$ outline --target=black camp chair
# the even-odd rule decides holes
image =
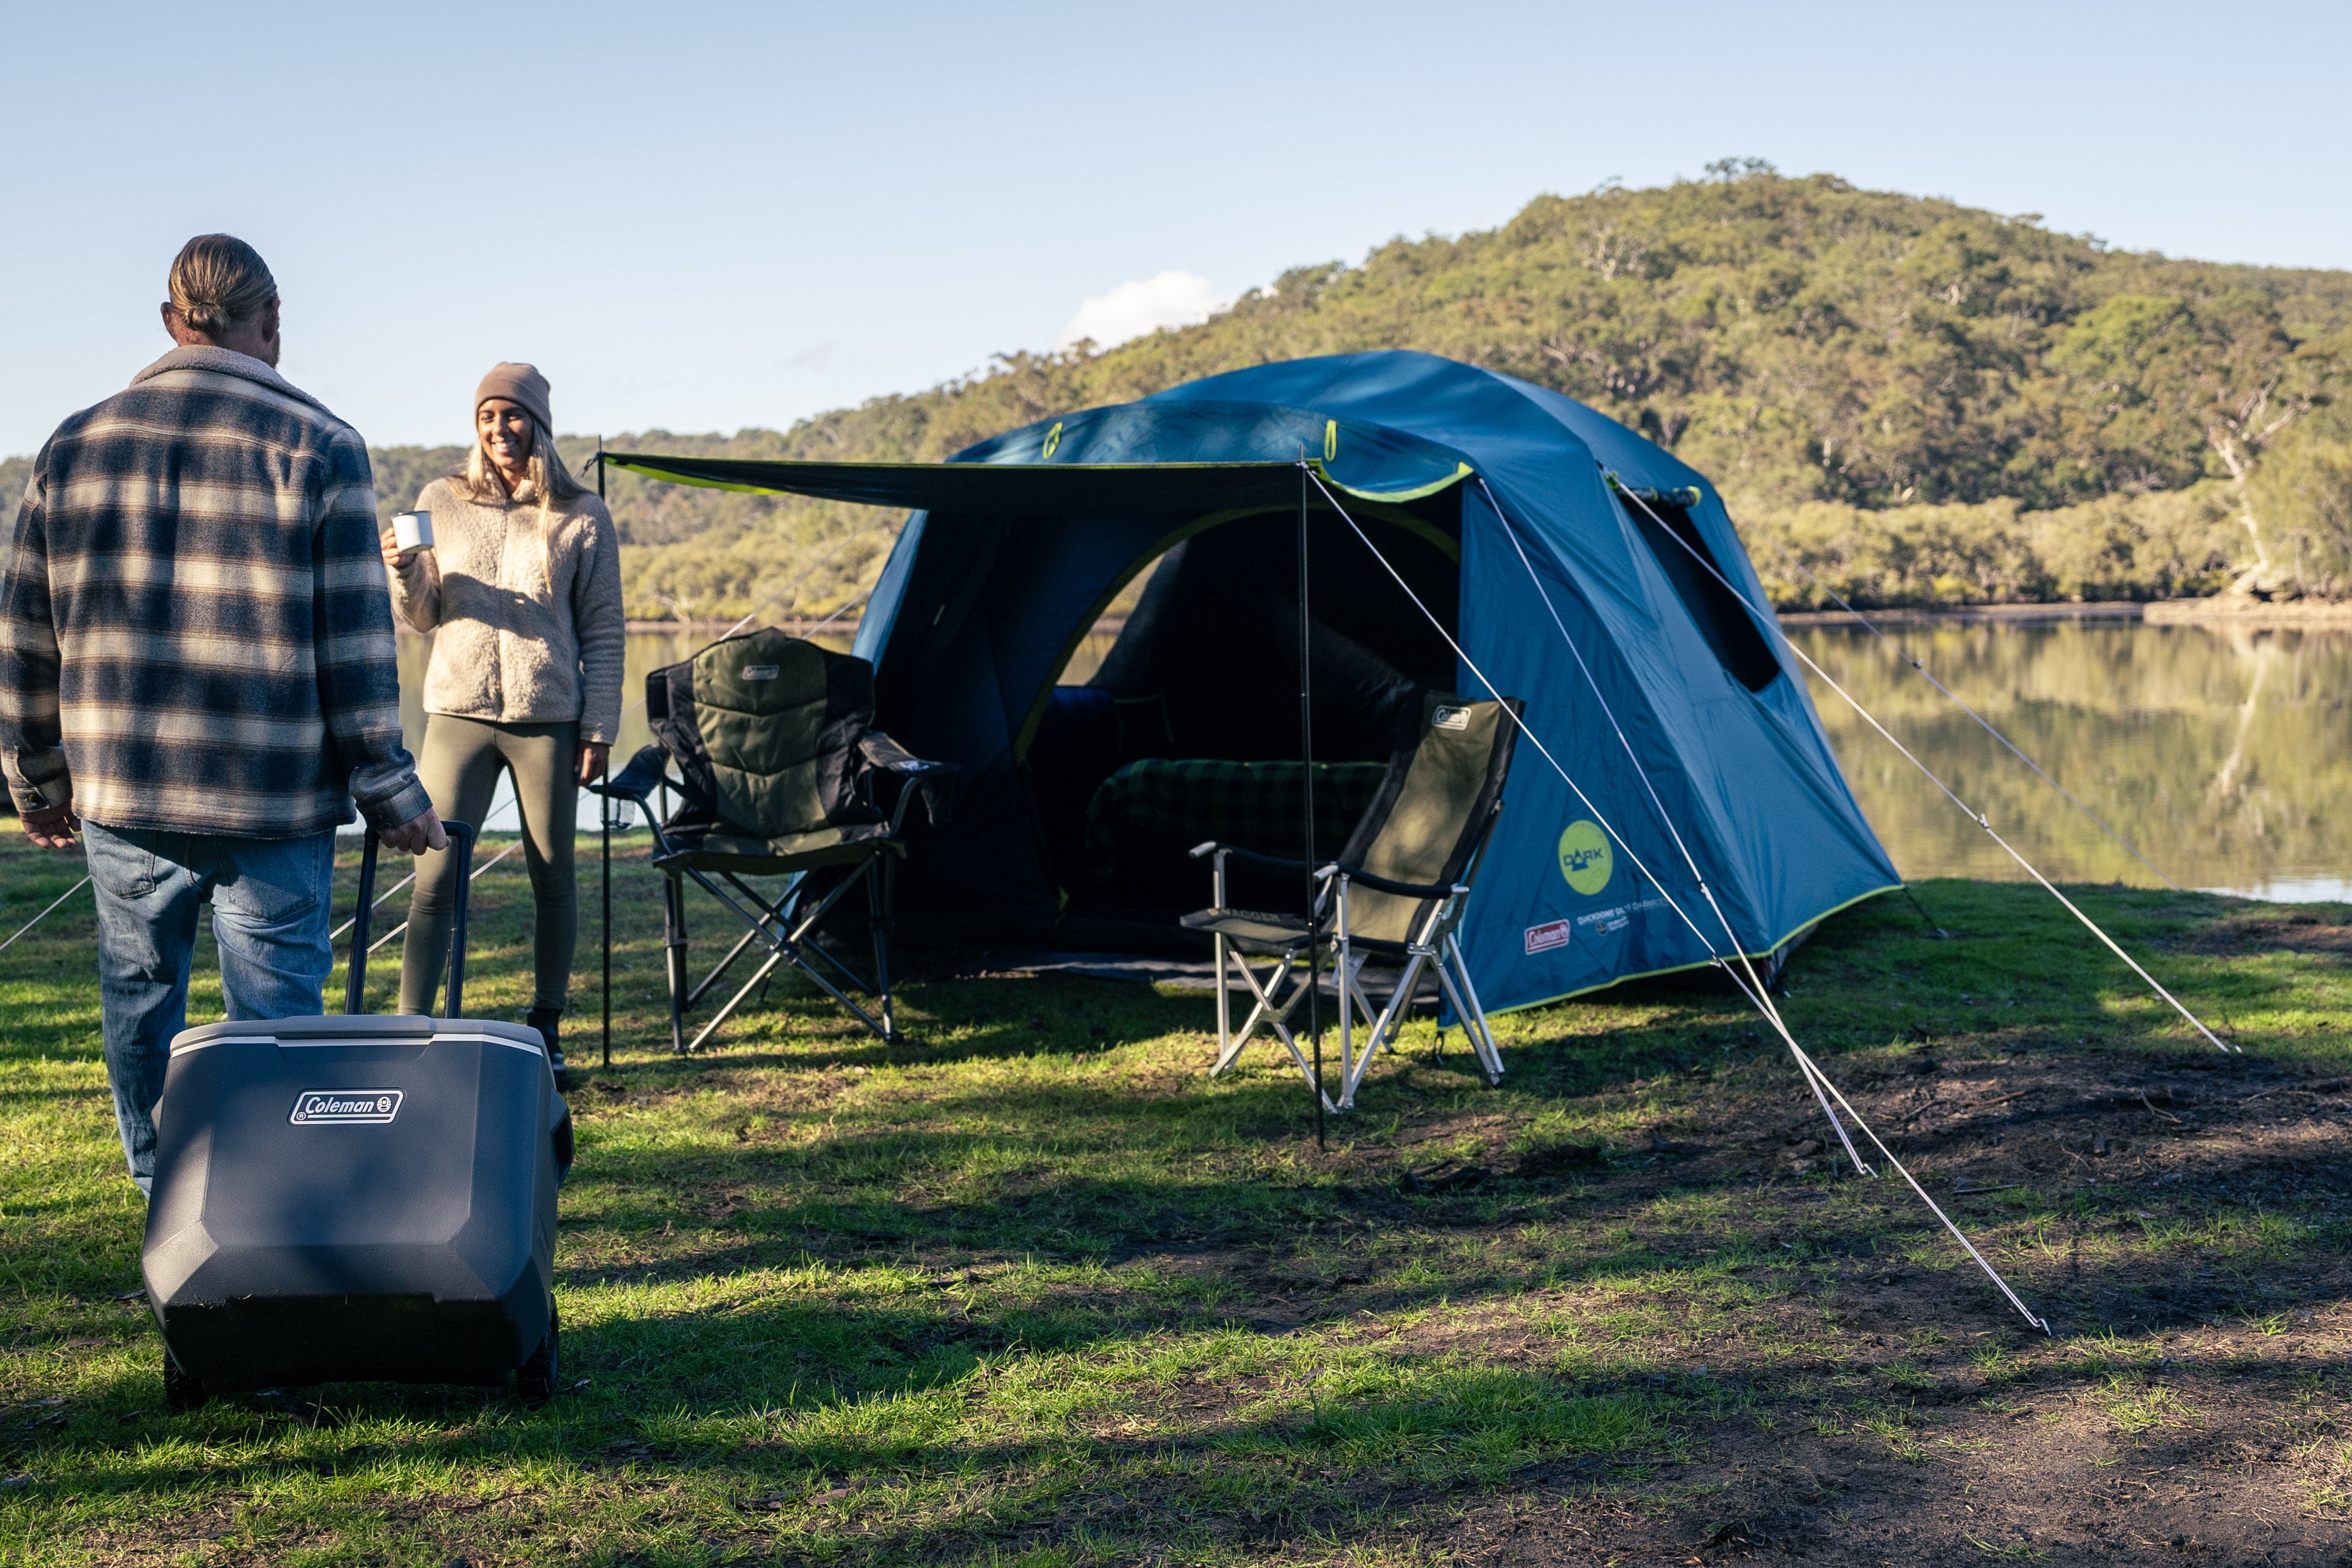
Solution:
[[[665,942],[673,1049],[681,1056],[698,1048],[781,963],[798,970],[885,1041],[897,1043],[887,967],[894,864],[908,847],[900,831],[918,795],[935,826],[947,818],[946,784],[955,766],[915,758],[871,725],[875,703],[871,664],[769,629],[713,643],[687,660],[648,673],[646,711],[658,744],[644,748],[600,793],[635,804],[653,833],[655,867],[664,872]],[[685,883],[688,879],[734,912],[749,929],[709,974],[688,989]],[[868,901],[874,969],[870,984],[827,948],[814,930],[853,888],[864,885]],[[688,1043],[682,1019],[755,944],[768,950],[767,960]],[[772,900],[746,884],[744,877],[785,877],[784,889]],[[869,1012],[818,968],[820,963],[876,1001]],[[649,806],[657,790],[665,809]]]
[[[1213,935],[1220,1052],[1212,1076],[1227,1071],[1261,1023],[1270,1028],[1318,1093],[1324,1093],[1288,1023],[1312,983],[1306,966],[1310,942],[1336,947],[1341,1052],[1341,1093],[1331,1110],[1347,1110],[1378,1051],[1398,1033],[1425,969],[1432,969],[1492,1085],[1505,1070],[1454,934],[1477,867],[1496,821],[1523,704],[1517,699],[1474,702],[1434,693],[1425,700],[1417,744],[1393,753],[1380,789],[1336,859],[1318,868],[1312,917],[1224,908],[1228,858],[1304,872],[1308,865],[1212,841],[1192,848],[1192,858],[1213,857],[1213,907],[1181,917],[1183,926]],[[1402,964],[1402,975],[1377,1013],[1364,987],[1362,969],[1375,957]],[[1229,963],[1256,1001],[1240,1030],[1230,1027]],[[1370,1032],[1360,1055],[1353,1047],[1359,1016]],[[1247,961],[1252,954],[1275,961],[1260,973]]]

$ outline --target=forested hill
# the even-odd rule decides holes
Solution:
[[[1357,265],[1297,268],[1202,326],[1158,333],[1102,353],[1012,354],[972,379],[726,440],[638,434],[631,445],[779,456],[929,459],[1054,412],[1130,399],[1199,376],[1269,360],[1382,347],[1418,348],[1491,367],[1565,391],[1648,433],[1718,481],[1783,603],[1812,601],[1784,549],[1835,584],[1879,603],[2213,593],[2244,574],[2270,595],[2347,591],[2352,424],[2326,402],[2352,358],[2352,273],[2209,264],[2121,251],[2018,217],[1747,165],[1661,188],[1541,197],[1495,231],[1388,243]],[[632,541],[631,597],[639,613],[710,614],[744,609],[811,561],[809,546],[846,525],[846,510],[744,500],[632,482],[623,501]],[[874,563],[859,540],[843,574],[822,569],[792,596],[797,609],[822,615],[869,580]]]
[[[1715,479],[1731,501],[1774,594],[1789,605],[1814,599],[1790,557],[1871,603],[2171,595],[2240,587],[2273,595],[2352,594],[2352,404],[2330,403],[2352,368],[2352,273],[2222,265],[2120,251],[2017,217],[1736,162],[1663,188],[1539,197],[1498,229],[1382,245],[1361,262],[1299,267],[1202,326],[1157,333],[1104,353],[1012,353],[970,379],[730,438],[649,432],[607,437],[615,447],[755,456],[929,460],[1045,415],[1130,399],[1202,375],[1281,358],[1388,347],[1424,349],[1559,388],[1649,434]],[[659,486],[615,476],[633,615],[689,618],[741,614],[875,517],[850,509]],[[854,538],[783,599],[790,613],[828,614],[872,581],[887,528]],[[377,454],[386,509],[457,455],[402,447]]]

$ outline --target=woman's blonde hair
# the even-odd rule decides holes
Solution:
[[[487,456],[478,418],[476,433],[464,469],[452,476],[452,484],[470,500],[481,504],[537,500],[540,510],[539,530],[544,573],[551,595],[554,591],[551,538],[558,517],[568,515],[573,502],[592,492],[570,472],[561,457],[553,434],[534,416],[529,416],[533,435],[523,482],[509,494],[503,476]]]

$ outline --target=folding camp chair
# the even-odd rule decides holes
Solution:
[[[600,793],[635,804],[654,836],[654,866],[664,873],[665,954],[673,1049],[681,1056],[698,1048],[782,964],[798,971],[884,1040],[897,1043],[887,967],[894,865],[907,848],[901,830],[918,795],[935,826],[947,818],[946,784],[955,766],[915,758],[870,724],[875,712],[870,664],[769,629],[716,642],[687,660],[648,673],[646,711],[658,744],[644,748]],[[741,919],[748,931],[708,975],[689,989],[685,884],[689,879]],[[874,966],[870,983],[828,949],[814,930],[851,889],[863,884],[868,901]],[[683,1018],[754,945],[767,949],[767,959],[688,1043]],[[786,877],[782,891],[772,898],[746,884],[744,877]],[[818,964],[874,999],[872,1011],[852,999]],[[896,784],[895,799],[880,798],[877,784]],[[663,809],[648,805],[658,790]]]
[[[1228,1071],[1261,1024],[1269,1028],[1331,1110],[1348,1110],[1375,1056],[1397,1036],[1425,970],[1433,971],[1491,1084],[1499,1082],[1503,1067],[1455,934],[1479,860],[1496,822],[1523,705],[1517,699],[1474,702],[1434,693],[1425,700],[1417,744],[1393,753],[1380,789],[1337,858],[1314,871],[1318,887],[1310,916],[1239,910],[1224,907],[1228,858],[1304,872],[1308,865],[1211,841],[1192,849],[1192,858],[1211,857],[1213,907],[1181,917],[1184,927],[1212,933],[1215,952],[1219,1053],[1212,1076]],[[1335,1105],[1321,1088],[1289,1022],[1311,986],[1310,945],[1336,947],[1341,1055],[1340,1094]],[[1402,963],[1402,975],[1378,1011],[1364,985],[1364,967],[1375,957]],[[1239,1030],[1230,1026],[1229,969],[1255,1001]],[[1360,1055],[1354,1047],[1357,1019],[1370,1030]],[[1252,954],[1274,961],[1261,971],[1251,966]]]

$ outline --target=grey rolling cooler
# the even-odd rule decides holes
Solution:
[[[194,1409],[215,1393],[348,1381],[499,1384],[512,1373],[522,1398],[538,1404],[556,1387],[558,1332],[551,1287],[557,1189],[572,1161],[572,1127],[538,1032],[517,1025],[461,1018],[472,828],[446,823],[459,869],[445,1018],[361,1015],[377,840],[366,834],[344,1016],[205,1025],[174,1038],[157,1120],[156,1164],[142,1264],[148,1299],[165,1339],[165,1393],[172,1410]]]

